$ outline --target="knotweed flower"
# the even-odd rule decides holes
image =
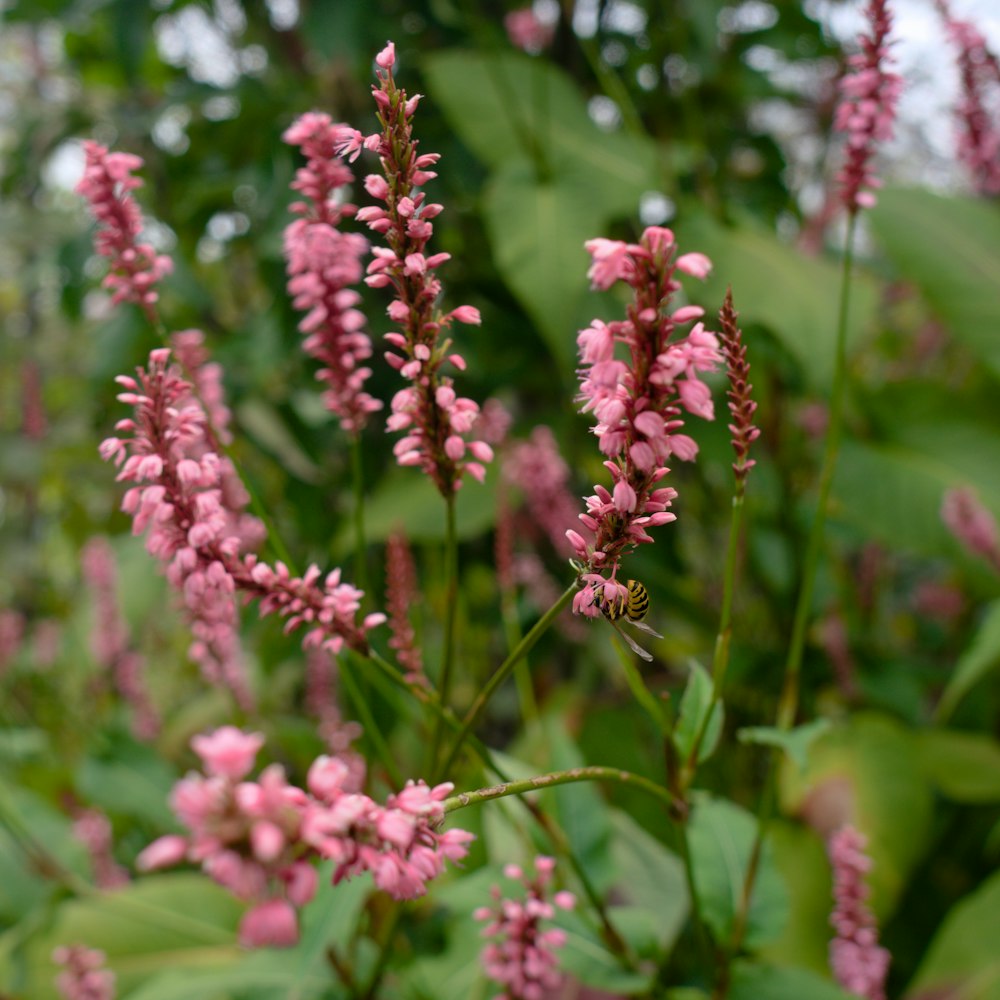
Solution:
[[[538,54],[550,46],[555,36],[555,23],[550,20],[542,20],[534,9],[529,6],[509,12],[504,17],[504,27],[512,45],[530,54]]]
[[[387,313],[400,330],[384,336],[392,348],[385,359],[412,384],[395,394],[387,429],[406,432],[393,448],[400,465],[418,465],[432,478],[442,495],[449,498],[461,485],[465,472],[482,481],[485,476],[484,464],[492,459],[492,449],[485,441],[468,438],[480,409],[476,403],[455,393],[452,378],[441,373],[446,362],[461,371],[467,367],[461,355],[452,351],[450,339],[441,339],[454,322],[479,325],[479,311],[468,304],[443,313],[437,304],[442,289],[435,270],[451,256],[447,253],[428,253],[433,230],[432,219],[442,211],[442,205],[428,203],[421,187],[437,175],[430,169],[439,159],[439,153],[419,154],[411,123],[421,96],[410,97],[396,86],[392,72],[396,54],[392,42],[376,57],[378,86],[372,88],[382,131],[366,137],[351,129],[342,129],[338,150],[353,158],[362,147],[378,152],[383,172],[365,178],[366,191],[385,206],[365,207],[356,216],[384,238],[389,245],[375,248],[365,281],[370,287],[391,288],[396,296]]]
[[[628,597],[625,585],[615,579],[621,557],[638,545],[654,541],[647,530],[676,519],[669,509],[677,491],[657,485],[670,471],[665,464],[672,456],[689,461],[697,455],[697,444],[681,431],[683,410],[709,420],[715,417],[710,392],[697,374],[716,369],[722,358],[716,336],[698,322],[684,338],[675,338],[677,328],[703,316],[701,307],[685,306],[671,310],[671,300],[680,287],[676,272],[704,278],[712,264],[702,253],[689,253],[677,257],[673,233],[666,228],[648,227],[637,245],[597,238],[585,244],[593,259],[589,274],[594,288],[605,289],[622,280],[634,290],[626,320],[606,324],[598,319],[578,336],[583,412],[593,411],[598,423],[593,427],[612,479],[611,489],[598,484],[579,519],[592,540],[571,529],[565,532],[581,565],[581,589],[574,598],[574,612],[596,617],[604,604]],[[616,357],[616,345],[623,345],[627,360]]]
[[[343,720],[338,694],[338,668],[336,659],[324,649],[312,648],[306,653],[306,684],[305,703],[307,711],[318,720],[318,732],[330,752],[344,759],[355,759],[360,766],[358,789],[363,784],[364,764],[360,756],[351,752],[350,745],[362,735],[363,729],[358,722]]]
[[[732,436],[732,444],[736,457],[733,467],[738,483],[744,483],[750,470],[756,463],[748,457],[750,444],[759,437],[760,431],[751,421],[758,405],[751,397],[753,386],[748,382],[750,366],[746,358],[746,347],[742,341],[742,332],[737,323],[738,316],[733,307],[731,290],[729,290],[720,314],[720,341],[725,359],[729,388],[727,392],[729,399],[728,405],[732,421],[728,426]]]
[[[396,653],[397,660],[404,669],[407,683],[428,686],[428,681],[423,668],[422,652],[409,617],[409,609],[413,605],[417,592],[416,571],[412,554],[404,534],[395,531],[386,541],[386,604],[391,635],[388,644]]]
[[[335,756],[321,756],[310,767],[305,790],[289,783],[280,765],[270,765],[254,780],[247,779],[264,738],[228,727],[192,740],[192,747],[202,760],[204,773],[191,772],[175,786],[170,803],[189,835],[167,835],[152,843],[138,858],[139,869],[150,870],[188,861],[199,864],[208,875],[239,898],[252,904],[241,923],[240,940],[247,947],[292,945],[298,940],[297,912],[312,899],[317,889],[316,860],[327,857],[336,861],[333,884],[368,870],[377,886],[398,899],[411,899],[426,892],[426,882],[442,872],[445,861],[464,858],[472,835],[456,829],[441,833],[436,828],[444,818],[443,801],[454,787],[449,783],[430,788],[422,782],[410,783],[382,806],[359,791],[355,761]]]
[[[946,0],[938,0],[938,7],[945,20],[948,34],[957,50],[962,96],[956,111],[959,121],[958,156],[969,170],[978,193],[991,195],[1000,194],[1000,62],[990,50],[982,33],[970,22],[954,18]]]
[[[881,185],[870,164],[877,145],[892,138],[896,107],[903,84],[902,77],[886,69],[891,60],[888,37],[891,30],[892,18],[888,0],[870,0],[866,12],[871,34],[860,37],[862,52],[849,59],[849,70],[841,82],[842,101],[835,114],[834,127],[848,134],[846,161],[838,177],[842,187],[842,202],[851,214],[875,204],[873,190]]]
[[[80,811],[73,823],[73,835],[87,850],[90,860],[95,883],[100,890],[118,889],[129,882],[128,872],[113,859],[112,848],[113,841],[111,823],[105,814],[94,809]]]
[[[298,328],[307,336],[302,347],[322,365],[315,377],[327,386],[323,398],[327,408],[338,417],[345,432],[358,433],[365,425],[370,414],[382,408],[382,404],[362,389],[372,370],[362,364],[373,354],[370,339],[364,331],[365,317],[357,308],[361,298],[354,288],[362,279],[362,261],[369,244],[361,234],[341,232],[339,223],[355,214],[356,206],[338,199],[338,193],[353,181],[353,171],[337,155],[338,136],[344,126],[335,125],[327,115],[313,112],[301,116],[282,136],[286,143],[299,147],[309,162],[298,170],[291,187],[304,197],[291,205],[291,211],[300,216],[285,229],[284,249],[289,277],[288,289],[295,307],[307,313]]]
[[[878,945],[878,933],[875,920],[866,902],[869,892],[865,878],[871,867],[871,860],[864,852],[866,845],[865,837],[851,826],[844,826],[830,837],[828,851],[833,872],[834,907],[830,920],[836,934],[830,945],[830,966],[837,982],[854,995],[872,1000],[885,1000],[884,985],[891,958],[889,952]]]
[[[56,978],[56,984],[64,1000],[115,1000],[115,974],[110,970],[104,968],[106,957],[103,952],[78,944],[57,947],[52,955],[53,962],[65,968]]]
[[[941,517],[945,525],[955,538],[973,555],[986,560],[1000,573],[1000,534],[995,517],[982,503],[971,488],[955,488],[947,491],[942,502]]]
[[[521,882],[524,892],[523,899],[505,898],[499,886],[492,887],[493,906],[476,909],[474,919],[488,922],[482,933],[492,940],[480,954],[485,974],[505,989],[493,1000],[541,1000],[559,987],[562,980],[556,953],[565,943],[566,935],[561,929],[544,927],[554,916],[556,907],[567,910],[576,906],[573,894],[565,891],[557,892],[550,903],[548,898],[555,862],[551,857],[540,856],[535,859],[536,876],[531,878],[515,865],[508,865],[504,870],[505,878]]]
[[[158,299],[157,282],[172,270],[172,260],[167,256],[157,254],[152,245],[141,241],[142,225],[141,214],[131,192],[142,186],[143,181],[132,173],[144,164],[140,157],[125,153],[110,153],[106,147],[88,140],[83,145],[85,156],[85,172],[76,189],[88,202],[91,212],[100,225],[95,241],[96,252],[110,261],[110,271],[102,283],[112,294],[112,303],[133,302],[139,305],[150,319],[154,321],[154,306]]]

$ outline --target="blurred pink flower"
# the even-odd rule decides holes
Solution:
[[[525,7],[507,13],[504,17],[504,26],[512,45],[530,54],[538,54],[551,45],[555,32],[555,24],[547,20],[543,21],[532,7]]]
[[[503,870],[506,878],[520,882],[523,889],[523,899],[506,898],[498,885],[492,888],[493,905],[481,907],[474,912],[474,919],[487,922],[482,935],[491,939],[480,955],[485,975],[505,988],[503,996],[515,1000],[540,1000],[561,985],[563,977],[558,968],[557,951],[565,944],[566,936],[562,929],[545,927],[545,923],[554,917],[556,908],[567,910],[574,908],[576,900],[572,893],[559,891],[549,900],[549,887],[556,862],[550,857],[538,856],[535,861],[536,876],[532,878],[515,865],[509,865]]]
[[[941,509],[942,521],[955,538],[973,555],[985,559],[1000,573],[1000,534],[995,517],[982,503],[971,488],[962,487],[948,490],[944,496]]]
[[[105,814],[95,809],[87,809],[78,813],[73,823],[73,835],[87,850],[90,860],[96,886],[102,890],[118,889],[129,882],[128,872],[114,860],[112,849],[113,844],[111,823]]]
[[[881,185],[871,166],[876,144],[885,142],[892,138],[896,107],[903,85],[902,77],[886,69],[891,61],[888,37],[893,24],[889,0],[869,0],[866,12],[871,34],[860,37],[862,52],[848,59],[849,70],[841,81],[842,101],[835,114],[834,128],[847,134],[846,162],[837,178],[842,186],[842,202],[851,214],[875,204],[873,190]]]
[[[78,944],[57,947],[52,954],[53,961],[65,969],[56,977],[56,985],[64,1000],[115,1000],[115,976],[112,971],[104,968],[106,957],[103,952]]]
[[[405,677],[408,683],[428,686],[428,681],[423,668],[422,652],[409,616],[410,609],[418,598],[416,570],[412,554],[406,538],[402,531],[394,531],[386,540],[386,606],[391,636],[387,644],[396,652],[396,659],[405,672]]]
[[[868,1000],[885,1000],[884,985],[891,959],[889,952],[878,945],[878,928],[866,901],[869,892],[865,879],[871,867],[871,859],[865,854],[866,840],[853,826],[843,826],[829,838],[828,851],[833,872],[834,907],[830,920],[836,934],[830,945],[830,965],[836,981],[850,993]]]

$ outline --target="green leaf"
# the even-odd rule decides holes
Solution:
[[[905,995],[910,1000],[928,1000],[946,996],[955,1000],[1000,1000],[1000,952],[997,948],[997,929],[1000,925],[1000,873],[994,873],[980,888],[953,906],[937,932]]]
[[[852,995],[845,992],[833,982],[807,969],[753,964],[746,962],[739,962],[734,965],[732,984],[728,995],[731,1000],[851,1000]]]
[[[947,197],[924,190],[889,188],[879,193],[878,204],[867,216],[875,234],[901,275],[916,284],[930,305],[947,324],[952,333],[995,372],[1000,375],[1000,339],[995,335],[1000,326],[1000,300],[996,291],[1000,284],[1000,210],[986,199],[971,197]]]
[[[713,707],[713,682],[706,670],[696,660],[691,660],[689,665],[690,673],[680,704],[677,723],[673,736],[673,741],[682,762],[687,762],[695,748],[695,743],[704,728],[704,734],[698,751],[697,764],[711,756],[717,746],[722,730],[724,709],[721,700],[715,702]]]
[[[808,257],[794,247],[780,241],[774,233],[745,224],[726,228],[699,213],[682,213],[676,226],[682,252],[700,251],[712,258],[714,269],[703,289],[697,289],[697,301],[721,304],[729,284],[742,324],[758,323],[769,327],[799,362],[804,375],[814,387],[823,388],[831,383],[835,359],[836,317],[841,279],[840,268],[829,261]],[[848,345],[855,343],[872,322],[877,298],[873,281],[857,270],[853,276],[848,329]]]
[[[977,632],[968,648],[958,661],[936,709],[936,719],[940,722],[950,717],[957,705],[975,684],[1000,664],[1000,601],[996,601],[988,607]]]
[[[75,775],[76,790],[83,801],[112,813],[144,820],[161,830],[174,828],[176,822],[168,803],[169,795],[178,775],[151,748],[130,740],[123,740],[114,750],[113,754],[99,758],[91,756],[85,757],[78,766]]]
[[[773,727],[746,727],[739,730],[737,734],[739,740],[744,743],[777,747],[785,751],[792,762],[804,771],[807,766],[809,749],[817,738],[830,728],[829,719],[817,718],[811,722],[798,726],[791,730],[784,730]]]
[[[735,916],[739,911],[745,877],[757,831],[757,820],[753,815],[730,801],[700,793],[696,798],[688,832],[694,878],[703,917],[718,942],[727,942],[731,936]],[[766,840],[762,854],[748,914],[745,943],[751,950],[780,934],[788,917],[789,901],[784,880],[774,865],[771,848]]]
[[[929,780],[940,793],[953,801],[972,804],[1000,802],[1000,743],[985,734],[933,729],[916,733],[916,739],[921,765]]]
[[[826,822],[851,822],[868,837],[868,852],[874,861],[869,877],[874,911],[882,920],[890,913],[916,864],[920,861],[929,842],[933,796],[921,766],[913,734],[892,717],[867,711],[831,728],[812,745],[805,774],[795,767],[782,768],[781,793],[784,812],[795,815],[806,813],[830,817]]]

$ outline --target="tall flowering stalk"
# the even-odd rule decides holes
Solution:
[[[323,397],[326,408],[338,417],[345,432],[356,434],[365,426],[370,415],[382,408],[382,403],[363,390],[372,370],[363,364],[373,354],[370,339],[364,331],[365,317],[357,308],[361,298],[354,287],[361,282],[368,241],[359,234],[340,231],[341,222],[354,216],[357,209],[352,203],[338,200],[338,193],[355,180],[351,169],[336,153],[338,136],[344,126],[335,125],[327,114],[312,112],[302,115],[283,135],[284,141],[299,148],[307,158],[306,166],[299,168],[291,187],[303,196],[289,207],[298,217],[285,228],[284,249],[289,277],[288,287],[295,307],[307,313],[298,326],[305,336],[304,350],[322,364],[315,377],[327,387]]]
[[[878,928],[874,917],[866,902],[869,894],[866,877],[871,868],[871,860],[865,852],[866,838],[851,826],[845,826],[832,835],[827,846],[833,873],[834,906],[830,920],[836,934],[830,945],[830,965],[836,981],[853,995],[871,1000],[885,1000],[884,985],[891,959],[889,952],[878,945]]]
[[[150,243],[141,241],[142,216],[131,192],[142,186],[143,181],[132,174],[144,163],[140,157],[122,152],[110,153],[107,148],[95,142],[84,142],[85,172],[76,189],[87,201],[99,227],[94,248],[109,261],[110,269],[102,284],[112,293],[112,303],[133,302],[140,306],[152,323],[156,323],[154,306],[158,299],[157,284],[161,278],[172,271],[172,260],[167,256],[158,254]]]
[[[201,759],[204,773],[191,772],[175,786],[170,803],[189,835],[167,835],[150,844],[138,859],[139,868],[149,871],[187,861],[199,864],[208,875],[239,898],[252,904],[241,922],[240,939],[248,947],[293,945],[298,939],[297,912],[315,896],[318,884],[315,862],[323,857],[336,862],[333,884],[369,871],[377,887],[399,900],[413,899],[426,893],[426,883],[443,871],[446,860],[460,861],[473,835],[458,829],[437,831],[445,813],[443,802],[454,787],[448,783],[432,788],[422,782],[411,782],[381,805],[362,793],[356,761],[321,755],[310,767],[304,789],[289,783],[281,765],[270,765],[254,780],[248,779],[264,737],[227,726],[192,740],[192,747]]]
[[[559,891],[549,900],[549,889],[555,866],[554,858],[539,855],[535,860],[535,874],[533,878],[516,865],[505,866],[505,878],[521,883],[523,899],[506,897],[498,885],[492,887],[493,906],[477,908],[473,919],[486,922],[482,935],[491,939],[480,955],[484,973],[505,989],[493,1000],[539,1000],[560,987],[563,977],[559,970],[557,952],[566,942],[566,934],[560,929],[545,926],[555,914],[556,908],[571,910],[577,901],[571,892]]]
[[[985,37],[971,22],[955,18],[946,0],[938,0],[938,8],[945,21],[948,34],[957,52],[961,91],[961,98],[956,110],[959,122],[958,155],[969,171],[978,192],[990,195],[1000,194],[1000,62],[987,45]]]
[[[869,22],[870,34],[860,36],[861,52],[849,58],[849,71],[841,82],[842,100],[835,113],[834,128],[847,134],[847,150],[845,162],[838,178],[842,186],[841,195],[843,203],[852,215],[862,208],[871,207],[876,203],[873,190],[881,185],[872,168],[871,162],[876,146],[892,138],[896,106],[903,84],[902,78],[886,68],[891,61],[888,38],[893,22],[888,0],[870,0],[865,13]]]
[[[468,304],[444,313],[437,303],[443,288],[434,271],[451,257],[446,253],[428,253],[435,218],[443,207],[429,202],[420,188],[437,175],[430,168],[439,160],[439,153],[419,153],[411,124],[421,95],[410,98],[394,81],[395,48],[391,42],[376,58],[378,86],[372,88],[382,132],[365,137],[354,129],[342,128],[338,150],[353,159],[363,146],[378,153],[383,172],[365,177],[366,192],[384,205],[362,208],[356,215],[388,244],[374,248],[366,282],[369,286],[391,288],[395,296],[387,311],[400,330],[385,335],[392,349],[385,359],[412,384],[395,394],[387,428],[406,433],[393,448],[400,465],[419,465],[433,480],[443,496],[449,497],[460,487],[465,472],[482,481],[493,451],[485,441],[467,439],[480,408],[476,403],[455,393],[452,378],[442,373],[446,363],[461,371],[466,363],[445,335],[454,321],[479,325],[479,311]]]
[[[716,336],[698,322],[685,337],[676,336],[678,328],[704,315],[697,306],[672,307],[672,299],[681,287],[677,272],[704,279],[712,264],[702,253],[678,255],[673,233],[668,228],[648,227],[637,245],[597,238],[585,244],[594,261],[588,273],[594,288],[604,290],[623,280],[634,292],[625,320],[606,324],[599,320],[579,334],[581,397],[584,412],[593,411],[598,423],[593,427],[612,479],[611,489],[599,484],[579,518],[590,539],[571,529],[565,533],[582,565],[582,587],[573,600],[574,611],[592,617],[599,614],[602,605],[627,597],[626,585],[616,579],[621,558],[638,545],[654,541],[647,529],[676,520],[669,508],[677,491],[656,485],[670,472],[665,463],[672,457],[691,460],[698,454],[695,442],[682,432],[684,410],[709,420],[715,417],[710,392],[698,373],[715,370],[722,358]],[[617,345],[624,345],[627,361],[616,356]]]
[[[134,484],[126,492],[122,506],[133,518],[133,532],[147,532],[146,549],[162,563],[168,580],[180,594],[195,638],[189,653],[210,679],[228,685],[243,704],[251,700],[238,657],[238,594],[260,600],[261,614],[276,613],[286,619],[286,632],[306,625],[305,646],[321,646],[335,653],[346,646],[367,654],[366,632],[385,618],[375,613],[356,623],[362,592],[341,580],[339,569],[323,578],[319,567],[311,566],[303,577],[295,577],[282,562],[272,567],[248,552],[223,501],[225,464],[211,447],[206,434],[206,415],[191,385],[171,359],[168,348],[151,351],[147,368],[138,368],[135,377],[121,376],[117,379],[125,391],[118,398],[133,407],[133,415],[115,425],[121,437],[111,437],[101,444],[101,456],[121,467],[117,479]]]

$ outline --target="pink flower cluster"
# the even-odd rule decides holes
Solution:
[[[868,890],[865,878],[871,867],[871,859],[865,854],[866,840],[853,826],[844,826],[830,837],[828,851],[833,872],[834,908],[830,920],[836,934],[830,945],[830,963],[832,972],[839,984],[854,995],[872,1000],[885,1000],[884,985],[891,958],[889,952],[878,945],[878,933],[874,918],[867,904]]]
[[[738,483],[744,483],[749,472],[756,462],[748,457],[750,446],[760,435],[760,431],[752,422],[757,406],[751,395],[753,387],[749,380],[750,367],[746,357],[746,347],[743,343],[742,332],[737,323],[738,315],[734,309],[730,290],[720,312],[721,341],[729,384],[728,395],[728,405],[732,421],[728,426],[732,436],[731,442],[736,456],[733,468]]]
[[[872,190],[881,186],[870,165],[877,144],[892,138],[896,107],[903,85],[902,77],[885,69],[890,62],[888,35],[891,29],[892,19],[888,0],[869,0],[866,14],[871,30],[871,35],[862,35],[860,42],[863,51],[849,59],[850,70],[841,81],[842,100],[835,113],[834,128],[847,134],[847,156],[838,178],[842,186],[842,202],[851,214],[876,203]]]
[[[359,769],[358,785],[363,780],[364,762],[360,756],[350,750],[351,744],[361,736],[363,729],[359,723],[343,719],[338,696],[338,665],[335,657],[322,648],[314,647],[306,652],[306,681],[305,704],[307,711],[318,720],[318,732],[330,752],[346,760],[350,759]]]
[[[596,617],[604,604],[626,597],[626,586],[615,579],[621,556],[639,544],[652,542],[648,529],[676,519],[668,509],[677,491],[656,485],[669,471],[665,464],[671,456],[690,461],[697,455],[697,444],[681,432],[683,410],[709,420],[715,416],[710,391],[697,375],[716,369],[722,359],[718,339],[699,322],[682,338],[674,339],[677,328],[704,315],[700,306],[684,306],[671,310],[671,299],[680,288],[676,271],[704,279],[712,263],[701,253],[676,254],[674,235],[668,228],[648,227],[637,245],[598,238],[585,244],[593,259],[589,274],[593,287],[604,290],[622,280],[634,290],[625,320],[606,324],[598,319],[578,336],[581,365],[581,397],[584,412],[593,411],[597,421],[594,431],[612,477],[612,489],[598,484],[579,520],[592,538],[590,542],[572,528],[565,533],[582,565],[582,587],[574,599],[574,612]],[[627,361],[616,355],[617,345],[624,346]]]
[[[64,1000],[115,1000],[115,976],[113,971],[103,968],[106,958],[103,952],[78,944],[55,948],[52,957],[53,961],[65,969],[56,977],[56,984]]]
[[[287,619],[286,631],[309,625],[303,644],[338,652],[345,644],[363,653],[367,651],[366,631],[385,620],[383,615],[368,615],[359,626],[355,621],[362,593],[342,580],[337,569],[320,582],[321,572],[314,565],[299,579],[280,562],[273,568],[244,551],[245,539],[226,504],[227,461],[212,450],[207,434],[205,413],[190,383],[170,360],[169,349],[151,351],[147,369],[138,368],[135,378],[120,376],[118,380],[125,390],[118,398],[133,407],[133,415],[115,425],[122,437],[111,437],[101,444],[101,455],[121,467],[117,479],[133,483],[123,499],[123,509],[133,516],[133,533],[147,532],[146,549],[163,564],[168,580],[180,594],[195,638],[189,652],[211,681],[227,684],[245,705],[250,699],[239,655],[237,593],[261,599],[261,614],[276,613]]]
[[[312,899],[317,889],[316,859],[329,858],[337,863],[332,884],[363,872],[371,872],[377,886],[399,900],[424,895],[427,881],[441,873],[445,861],[464,858],[472,835],[456,829],[439,834],[435,828],[444,818],[443,800],[453,788],[449,783],[432,789],[422,782],[409,784],[382,807],[360,792],[359,775],[352,762],[323,755],[310,766],[305,789],[289,784],[280,764],[266,767],[255,782],[247,779],[264,739],[228,726],[192,740],[192,747],[202,760],[205,774],[189,773],[172,792],[172,808],[190,835],[167,835],[152,843],[138,858],[139,868],[145,871],[188,861],[200,864],[205,872],[239,898],[253,904],[241,923],[240,940],[246,947],[291,946],[299,939],[297,911]]]
[[[110,672],[119,693],[133,711],[132,726],[137,739],[144,740],[154,739],[160,728],[160,716],[145,684],[145,659],[131,645],[127,629],[120,610],[117,593],[117,566],[114,553],[108,540],[102,537],[93,537],[85,545],[81,554],[81,567],[84,580],[93,598],[95,609],[94,627],[91,632],[91,651],[97,664]]]
[[[338,417],[345,432],[358,433],[365,425],[370,414],[382,408],[382,404],[362,389],[372,370],[362,364],[372,355],[371,341],[363,329],[366,317],[356,308],[361,299],[354,287],[362,280],[362,259],[368,248],[367,240],[358,233],[344,233],[338,228],[342,220],[354,216],[357,207],[349,203],[336,201],[338,192],[354,180],[352,171],[337,155],[338,137],[344,126],[335,125],[327,114],[313,112],[302,115],[283,135],[285,142],[300,148],[308,164],[298,170],[292,187],[304,197],[291,205],[291,211],[300,216],[285,229],[284,249],[289,277],[288,289],[295,307],[307,313],[298,328],[306,335],[304,350],[323,365],[316,377],[327,386],[323,398],[328,409]]]
[[[353,160],[363,147],[379,153],[383,174],[369,174],[363,182],[368,193],[383,205],[366,207],[357,212],[357,219],[386,239],[387,246],[374,248],[366,282],[370,287],[390,287],[396,295],[387,312],[402,331],[384,335],[392,349],[385,354],[387,362],[412,383],[394,395],[387,429],[406,432],[393,448],[400,465],[421,466],[446,498],[461,486],[465,472],[482,481],[485,476],[484,464],[492,459],[492,448],[483,440],[468,440],[480,407],[473,401],[457,395],[451,378],[440,373],[445,362],[462,371],[466,365],[461,355],[451,350],[451,341],[439,339],[455,321],[479,325],[479,310],[466,304],[444,314],[436,305],[443,288],[434,271],[451,257],[446,253],[427,253],[433,230],[432,219],[442,211],[442,205],[427,203],[425,192],[417,190],[437,175],[429,169],[440,159],[438,153],[418,154],[418,142],[412,138],[412,120],[421,95],[410,98],[395,83],[391,72],[396,58],[392,42],[376,57],[378,86],[372,88],[382,132],[365,137],[354,129],[342,128],[337,151]]]
[[[955,488],[947,491],[942,502],[941,519],[954,537],[972,554],[988,561],[996,571],[1000,573],[1000,531],[995,517],[982,503],[971,488]]]
[[[151,319],[158,297],[156,283],[173,269],[169,256],[158,255],[149,243],[141,242],[142,218],[131,192],[144,183],[132,174],[144,163],[140,157],[125,153],[110,153],[107,148],[89,140],[84,144],[85,162],[84,174],[76,189],[88,202],[92,213],[101,226],[95,241],[95,250],[110,261],[110,271],[102,283],[112,294],[112,302],[116,304],[126,301],[139,304]]]
[[[958,152],[960,159],[970,171],[976,188],[981,194],[1000,195],[1000,62],[988,48],[985,37],[972,23],[954,18],[945,0],[939,0],[938,5],[945,20],[948,33],[957,50],[962,94],[957,110],[960,126]]]
[[[112,827],[109,818],[97,809],[81,810],[73,822],[73,836],[85,847],[89,855],[95,883],[99,889],[106,890],[119,888],[129,883],[129,873],[116,862],[112,854],[113,838]]]
[[[408,613],[418,594],[416,571],[412,553],[403,532],[393,532],[386,541],[386,605],[391,636],[387,644],[395,651],[397,660],[405,672],[405,678],[408,683],[426,687],[428,682],[423,665],[422,651]]]
[[[539,54],[551,45],[555,35],[555,23],[548,20],[543,21],[531,6],[511,11],[504,16],[504,27],[512,45],[530,54]]]
[[[565,944],[566,934],[559,928],[544,928],[544,922],[552,919],[556,907],[566,910],[573,909],[576,901],[572,893],[560,890],[549,902],[548,895],[555,864],[553,858],[540,856],[535,859],[535,878],[528,877],[517,865],[508,865],[504,870],[505,877],[521,882],[524,890],[524,900],[505,898],[498,885],[492,888],[493,906],[478,908],[474,914],[474,919],[488,922],[482,933],[493,940],[482,950],[481,959],[486,976],[502,985],[505,991],[492,1000],[543,1000],[560,986],[562,978],[558,968],[557,950]]]

